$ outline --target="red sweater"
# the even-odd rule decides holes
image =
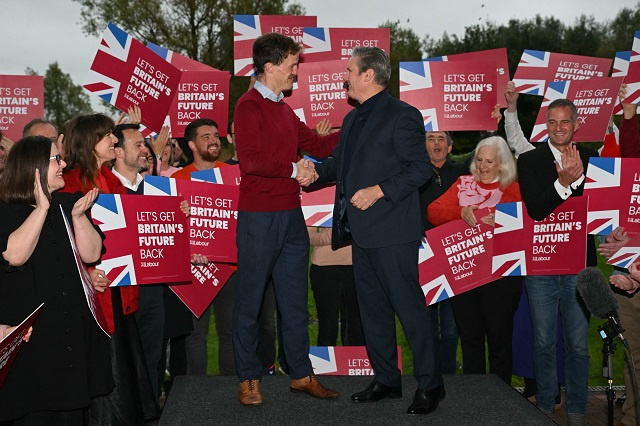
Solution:
[[[638,127],[638,120],[635,115],[633,118],[629,119],[622,118],[620,125],[620,156],[623,158],[636,158],[640,157],[640,137]]]
[[[436,226],[461,218],[462,208],[471,205],[477,205],[479,208],[492,207],[499,203],[513,202],[522,200],[518,182],[513,182],[504,190],[500,189],[499,182],[488,184],[484,184],[474,179],[472,175],[466,175],[460,177],[444,194],[428,206],[428,218],[429,222]]]
[[[119,180],[105,164],[100,168],[96,183],[101,193],[110,194],[127,194],[126,189]],[[78,191],[85,194],[92,188],[86,188],[80,178],[82,169],[77,168],[70,170],[65,170],[64,173],[65,186],[59,191],[73,193]],[[130,315],[137,311],[138,307],[139,288],[136,286],[128,286],[120,288],[122,303],[122,308],[125,315]],[[107,324],[107,332],[113,335],[114,329],[113,310],[111,294],[111,289],[107,288],[104,293],[97,293],[98,300],[104,313]]]
[[[236,147],[241,170],[239,211],[258,211],[262,212],[288,210],[300,207],[300,187],[296,180],[291,178],[293,170],[291,163],[297,161],[298,150],[303,150],[319,158],[329,156],[338,142],[339,132],[320,137],[299,120],[291,108],[285,102],[274,102],[265,98],[255,89],[251,89],[238,100],[235,110]]]

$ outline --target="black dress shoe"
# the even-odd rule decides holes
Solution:
[[[436,409],[440,401],[444,399],[446,394],[444,387],[444,385],[436,388],[428,390],[416,390],[413,400],[407,411],[408,414],[426,414],[430,413]]]
[[[357,402],[375,402],[385,398],[402,398],[402,390],[400,386],[394,387],[387,386],[378,382],[373,381],[366,389],[351,396],[352,401]]]

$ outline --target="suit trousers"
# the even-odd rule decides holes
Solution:
[[[291,210],[271,212],[238,212],[237,239],[238,252],[237,293],[234,315],[233,334],[233,341],[237,370],[240,381],[261,379],[262,367],[257,355],[259,328],[258,320],[268,280],[272,277],[278,307],[282,317],[282,339],[291,378],[298,379],[314,374],[309,357],[308,315],[308,276],[307,272],[310,242],[301,208]]]
[[[389,386],[401,386],[401,376],[398,363],[395,315],[397,315],[413,354],[414,366],[414,375],[418,383],[418,388],[424,390],[433,389],[443,384],[440,371],[438,345],[432,324],[431,314],[425,302],[425,298],[418,281],[418,256],[419,240],[407,243],[378,248],[362,248],[353,242],[353,262],[357,296],[368,354],[375,372],[374,381]]]

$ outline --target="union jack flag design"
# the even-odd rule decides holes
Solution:
[[[144,179],[145,183],[144,189],[145,195],[175,196],[179,195],[178,194],[175,179],[158,176],[145,175]]]
[[[303,190],[301,193],[301,205],[303,213],[307,226],[324,227],[331,227],[332,225],[333,212],[335,197],[335,185],[333,185],[322,189],[308,192]]]
[[[191,173],[191,179],[194,181],[205,182],[217,184],[236,185],[236,186],[240,184],[241,176],[239,165],[231,165],[224,167],[220,167],[199,171]]]
[[[633,246],[633,241],[630,241],[627,246],[623,247],[610,258],[607,262],[607,264],[617,266],[622,268],[629,269],[630,265],[634,263],[640,256],[640,249],[637,240]]]
[[[564,80],[583,80],[593,78],[607,77],[613,60],[609,59],[531,50],[524,50],[513,79],[517,90],[522,93],[543,96],[550,82]]]
[[[494,253],[492,261],[492,273],[496,276],[517,276],[526,275],[527,271],[526,260],[526,254],[524,250],[507,248],[505,253],[499,243],[503,235],[509,240],[514,241],[523,241],[525,236],[524,227],[524,219],[523,202],[514,202],[511,203],[496,204],[494,234],[495,239],[494,246]]]
[[[146,48],[143,44],[115,25],[110,22],[104,32],[97,52],[91,67],[84,87],[90,92],[123,111],[127,111],[129,107],[136,105],[141,108],[143,125],[159,131],[173,99],[180,80],[181,71]]]
[[[638,104],[640,101],[640,31],[635,31],[632,49],[629,53],[626,71],[623,75],[625,78],[625,82],[627,85],[627,102],[634,104]],[[626,52],[618,52],[616,55],[616,62],[622,71],[625,65]],[[614,114],[622,114],[622,108],[621,104],[617,103],[614,109]],[[616,67],[614,63],[614,72]],[[617,56],[621,54],[620,58]]]
[[[445,274],[443,274],[429,281],[423,278],[426,274],[425,273],[428,268],[427,261],[434,257],[434,253],[427,239],[423,237],[419,250],[419,271],[421,288],[425,297],[426,304],[429,305],[445,300],[455,295],[453,290]]]
[[[589,165],[587,169],[585,184],[585,190],[616,187],[620,186],[621,180],[622,158],[610,158],[596,157],[594,158],[590,158]]]
[[[607,235],[620,225],[620,210],[611,208],[612,206],[608,195],[612,189],[620,188],[622,177],[622,158],[598,157],[600,158],[591,158],[586,172],[585,179],[584,195],[589,197],[589,209],[587,215],[587,232],[590,234],[603,235]]]
[[[234,15],[234,76],[251,76],[255,74],[254,66],[252,56],[252,50],[255,39],[264,34],[271,32],[277,32],[291,37],[299,43],[302,43],[302,33],[304,27],[315,27],[317,24],[317,17],[313,16],[260,15]]]
[[[619,77],[617,76],[623,77],[627,75],[628,70],[631,57],[631,51],[622,51],[620,52],[616,52],[611,75],[613,77]]]
[[[332,28],[309,26],[305,26],[302,39],[302,44],[304,51],[301,57],[303,62],[315,62],[348,59],[350,58],[353,47],[375,40],[378,47],[388,53],[390,52],[390,28]]]
[[[314,374],[321,375],[325,375],[338,372],[338,367],[335,352],[335,348],[332,346],[311,346],[309,349],[309,357],[311,361],[314,372]]]

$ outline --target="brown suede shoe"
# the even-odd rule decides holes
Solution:
[[[241,382],[239,386],[239,391],[238,395],[239,401],[242,405],[262,405],[263,399],[262,394],[259,389],[259,380],[246,380]]]
[[[295,380],[293,379],[290,380],[290,392],[296,392],[305,393],[314,397],[322,399],[334,399],[339,397],[339,393],[323,386],[317,379],[315,375],[311,375],[304,378]]]

